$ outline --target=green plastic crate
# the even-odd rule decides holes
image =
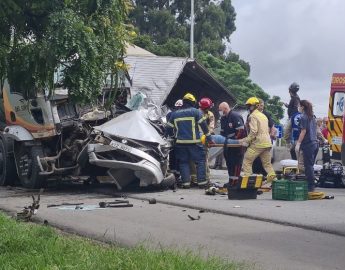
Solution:
[[[308,186],[306,181],[294,181],[288,180],[282,179],[284,180],[277,180],[273,182],[272,187],[272,199],[275,200],[300,201],[303,201],[308,199]]]

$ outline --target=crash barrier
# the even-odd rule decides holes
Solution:
[[[308,187],[307,182],[300,178],[304,177],[302,176],[298,176],[298,178],[290,179],[282,179],[274,181],[273,180],[272,187],[272,199],[275,200],[298,201],[303,201],[308,199]]]
[[[253,176],[248,176],[230,177],[229,182],[227,186],[228,194],[228,199],[233,200],[254,199],[258,198],[257,197],[257,192],[260,187],[261,187],[263,180],[263,175],[251,175]]]

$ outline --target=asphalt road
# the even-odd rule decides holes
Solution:
[[[247,264],[249,269],[344,269],[345,263],[344,249],[345,237],[341,235],[340,220],[344,226],[343,209],[345,205],[344,195],[345,189],[334,190],[337,194],[335,200],[296,202],[273,201],[269,199],[270,194],[266,194],[256,200],[242,201],[233,201],[221,196],[207,196],[199,189],[157,192],[135,193],[127,193],[128,199],[134,206],[130,208],[84,210],[88,207],[96,207],[100,201],[111,201],[115,199],[114,186],[105,185],[97,188],[76,186],[59,189],[45,190],[41,198],[41,206],[35,218],[39,223],[46,219],[51,225],[67,231],[99,240],[116,243],[126,246],[141,244],[154,248],[168,247],[183,250],[191,250],[204,256],[215,255],[228,259]],[[12,189],[0,188],[0,208],[13,213],[20,211],[23,207],[29,205],[31,201],[30,195],[36,192],[19,189]],[[322,225],[330,229],[330,233],[324,233],[312,228],[303,229],[303,224],[311,218],[317,219],[319,215],[327,218]],[[63,202],[84,203],[84,209],[76,210],[72,207],[60,207],[47,208],[47,204],[58,204]],[[213,179],[224,179],[224,171],[213,172]],[[158,204],[149,204],[146,198],[157,198]],[[260,213],[264,213],[266,221],[256,220]],[[288,226],[284,224],[284,219],[278,222],[277,216],[286,217]],[[200,216],[199,220],[191,221],[188,215],[196,218]],[[200,213],[199,209],[209,209],[205,212]],[[247,218],[240,217],[243,212]],[[334,214],[336,221],[332,221]],[[332,224],[337,224],[333,229]]]

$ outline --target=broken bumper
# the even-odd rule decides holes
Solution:
[[[89,144],[88,147],[89,162],[94,165],[101,167],[108,168],[107,172],[115,182],[118,188],[121,189],[131,183],[136,179],[140,180],[139,186],[143,187],[151,185],[158,185],[171,180],[171,176],[165,177],[162,171],[160,162],[143,151],[115,141],[112,145],[94,144]],[[133,161],[123,160],[120,159],[124,156],[128,158],[133,157]],[[112,159],[104,158],[104,154],[110,155]]]

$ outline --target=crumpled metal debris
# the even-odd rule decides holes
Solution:
[[[130,204],[128,200],[116,200],[112,202],[103,202],[103,201],[99,203],[99,207],[102,208],[116,208],[129,207],[133,207],[133,204]]]
[[[40,194],[38,194],[37,200],[33,194],[31,197],[33,201],[34,202],[30,205],[26,207],[20,212],[18,212],[16,217],[17,217],[18,220],[26,221],[26,222],[30,221],[33,215],[35,215],[40,206]]]

